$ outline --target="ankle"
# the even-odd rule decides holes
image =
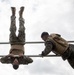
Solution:
[[[15,16],[16,9],[14,8],[16,7],[11,7],[12,15],[13,16]]]

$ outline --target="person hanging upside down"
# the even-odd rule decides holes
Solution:
[[[34,61],[30,58],[24,55],[25,53],[24,49],[25,41],[25,33],[24,20],[22,16],[23,15],[24,7],[21,7],[19,13],[19,32],[17,37],[16,34],[16,18],[15,14],[16,8],[15,7],[11,7],[12,13],[11,19],[10,32],[10,39],[9,37],[11,47],[10,51],[8,55],[1,58],[1,63],[10,63],[14,66],[13,67],[15,70],[18,69],[19,65],[22,64],[28,64],[33,62]]]

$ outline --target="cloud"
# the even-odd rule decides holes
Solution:
[[[58,74],[63,75],[61,74],[66,75],[69,73],[67,72],[68,70],[69,65],[67,68],[67,65],[64,63],[66,62],[64,62],[59,58],[42,58],[44,59],[41,58],[39,59],[34,59],[33,65],[32,65],[29,67],[27,67],[29,71],[30,74],[35,75],[46,75],[44,74],[49,75],[47,74],[56,75],[60,75]],[[62,62],[59,62],[60,61]],[[62,63],[62,64],[61,65],[61,63]],[[70,70],[70,69],[69,68],[69,70]]]
[[[26,41],[34,41],[39,40],[37,41],[41,40],[42,41],[40,37],[41,33],[44,31],[48,31],[50,33],[54,32],[57,33],[61,34],[62,36],[68,40],[74,40],[73,36],[74,32],[74,21],[73,23],[74,17],[74,9],[73,11],[74,5],[74,1],[72,0],[1,0],[0,3],[0,25],[1,23],[0,28],[1,28],[0,31],[1,32],[0,35],[0,41],[9,41],[9,33],[10,21],[11,11],[10,7],[13,6],[15,6],[17,10],[16,15],[18,20],[18,13],[19,9],[22,5],[25,6],[25,9],[23,17],[25,18],[26,24],[25,22],[26,30]],[[24,74],[29,75],[50,75],[48,74],[53,75],[74,75],[74,71],[67,62],[66,60],[65,62],[59,58],[33,58],[34,62],[33,63],[28,65],[20,66],[20,68],[16,71],[13,70],[12,66],[8,65],[4,66],[6,65],[0,64],[0,68],[2,72],[0,72],[0,74],[4,75],[6,74],[11,75],[9,74],[14,75],[12,74],[20,75]],[[42,53],[40,52],[44,49],[44,45],[39,45],[41,44],[37,45],[37,44],[35,45],[26,45],[26,54],[37,54]],[[9,51],[10,45],[1,45],[0,48],[2,51],[1,50],[0,54],[7,54]],[[18,24],[17,25],[18,27]]]
[[[35,29],[31,32],[33,36],[34,34],[36,36],[41,35],[39,34],[43,31],[48,31],[50,33],[54,32],[62,34],[62,35],[66,34],[66,39],[68,37],[69,39],[73,39],[74,38],[69,38],[68,36],[68,33],[72,35],[73,35],[74,31],[73,30],[73,24],[74,24],[73,20],[73,16],[72,11],[73,13],[72,7],[73,5],[71,1],[68,1],[64,0],[66,1],[62,0],[63,1],[56,0],[58,1],[54,1],[57,3],[52,3],[52,1],[48,1],[44,3],[43,0],[41,3],[37,4],[37,6],[38,4],[37,9],[35,13],[31,13],[30,18],[28,20],[28,25],[32,27],[30,27],[31,28]],[[30,29],[29,28],[29,26],[27,29],[31,30],[33,29]],[[35,26],[37,26],[36,30],[35,27]],[[39,38],[38,36],[37,39]],[[66,31],[65,29],[66,27]],[[38,30],[39,28],[39,32]],[[64,31],[64,34],[63,33]]]
[[[6,3],[9,4],[10,2],[10,0],[1,0],[2,3]]]

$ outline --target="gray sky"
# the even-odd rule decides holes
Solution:
[[[17,19],[16,17],[17,30],[19,27],[18,23],[19,25],[18,19],[19,17],[18,12],[21,6],[24,6],[25,8],[25,10],[23,16],[25,19],[26,35],[26,41],[42,41],[42,38],[41,40],[40,36],[43,31],[48,31],[50,33],[58,33],[62,35],[62,37],[63,37],[67,40],[74,40],[74,28],[73,30],[74,26],[74,0],[0,0],[0,39],[1,43],[3,41],[9,41],[9,32],[10,34],[9,30],[10,24],[11,8],[10,10],[11,6],[17,7],[16,8],[16,15]],[[4,74],[11,75],[15,75],[13,74],[18,75],[74,75],[74,71],[70,66],[67,61],[64,61],[60,58],[62,57],[50,57],[48,58],[33,58],[34,62],[32,64],[26,65],[21,65],[17,71],[16,71],[13,69],[11,64],[7,65],[8,64],[4,64],[4,65],[0,63],[0,75],[6,75]],[[25,47],[26,51],[25,49],[25,54],[34,54],[36,55],[41,53],[42,50],[43,52],[44,46],[45,45],[41,44],[37,45],[39,44],[31,45],[26,44]],[[0,51],[1,49],[0,53],[1,55],[5,54],[5,55],[9,53],[10,45],[0,45]],[[18,35],[18,30],[17,33]]]

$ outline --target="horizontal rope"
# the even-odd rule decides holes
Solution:
[[[42,56],[45,57],[59,57],[61,55],[48,55],[46,56]],[[32,57],[43,57],[40,55],[27,55],[25,56]]]
[[[23,56],[34,57],[43,57],[40,55],[25,55]],[[42,56],[45,57],[59,57],[61,55],[48,55],[46,56]],[[0,55],[0,57],[3,57],[7,55],[5,55]],[[14,57],[18,57],[20,55],[14,55]]]
[[[25,44],[41,44],[45,42],[40,41],[35,41],[33,42],[25,42]],[[10,42],[0,42],[0,44],[10,44]],[[70,43],[74,43],[74,41],[67,41]],[[17,42],[17,43],[21,43],[19,42]],[[16,43],[16,42],[15,42],[15,43]]]
[[[45,42],[26,42],[23,44],[36,44],[43,43]],[[10,42],[0,42],[0,44],[10,44]],[[17,43],[23,43],[21,42],[14,42]]]

